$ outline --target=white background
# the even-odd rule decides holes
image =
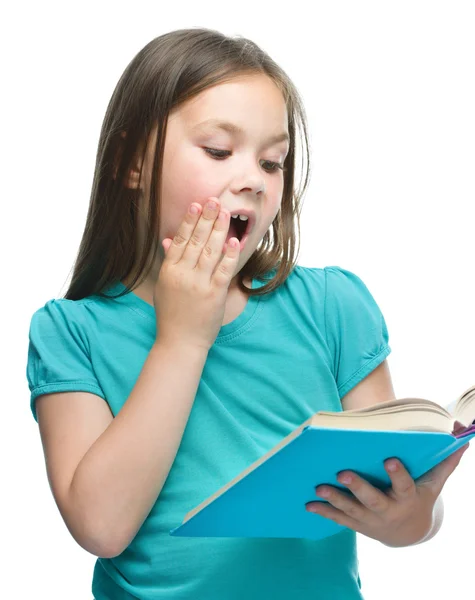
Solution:
[[[63,523],[48,484],[38,427],[31,414],[25,370],[30,318],[47,300],[64,295],[86,219],[100,128],[112,91],[129,61],[149,40],[173,29],[202,26],[250,38],[267,51],[287,72],[303,96],[310,131],[312,177],[303,208],[300,265],[318,267],[337,265],[357,273],[369,288],[386,318],[392,351],[388,359],[397,397],[420,396],[446,405],[474,383],[473,227],[475,136],[475,10],[472,1],[364,1],[260,3],[241,1],[237,3],[203,2],[187,4],[170,2],[10,3],[2,36],[2,136],[4,217],[2,231],[2,332],[4,340],[2,411],[2,544],[4,552],[3,598],[90,599],[94,557],[78,546]],[[471,447],[444,488],[445,521],[436,538],[417,547],[391,549],[359,534],[360,573],[366,600],[467,597],[473,566],[472,537],[475,449]]]

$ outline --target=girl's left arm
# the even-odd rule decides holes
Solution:
[[[444,506],[443,502],[442,495],[439,495],[434,506],[432,527],[427,536],[422,539],[414,545],[420,544],[428,541],[434,537],[438,532],[442,526],[444,515]]]
[[[350,410],[360,408],[381,402],[396,399],[395,393],[387,360],[386,359],[364,379],[344,396],[341,401],[343,410]],[[426,537],[415,544],[419,544],[430,540],[436,535],[442,526],[444,515],[444,508],[442,495],[439,495],[434,506],[432,526]]]
[[[346,394],[341,400],[342,408],[344,411],[362,408],[379,403],[396,399],[387,359],[386,359],[368,375]]]
[[[387,492],[382,492],[352,471],[343,471],[338,474],[338,482],[346,486],[351,493],[345,493],[330,485],[317,486],[316,494],[325,499],[328,503],[312,502],[306,504],[307,511],[314,512],[379,541],[390,547],[399,547],[420,544],[434,537],[441,527],[444,512],[441,491],[447,479],[455,469],[468,445],[466,444],[415,482],[401,462],[393,458],[385,461],[385,468],[391,480],[392,486]],[[388,366],[386,360],[341,399],[343,410],[359,408],[396,398],[392,384]]]

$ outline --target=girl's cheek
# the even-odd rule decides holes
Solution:
[[[188,176],[181,186],[180,192],[181,204],[188,206],[190,203],[195,202],[203,206],[211,195],[212,196],[220,197],[224,188],[224,186],[211,175],[197,170],[192,177]],[[186,207],[182,210],[186,211]]]
[[[205,198],[218,194],[219,188],[219,183],[216,179],[216,169],[212,169],[210,165],[198,155],[194,154],[181,163],[179,173],[176,173],[174,179],[174,185],[180,197],[186,197],[190,203],[194,201],[204,204]]]

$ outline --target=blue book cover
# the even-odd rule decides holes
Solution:
[[[341,470],[352,470],[380,489],[385,490],[392,484],[382,462],[391,457],[399,458],[415,480],[475,437],[475,425],[458,436],[448,433],[425,431],[393,431],[329,428],[304,424],[238,476],[186,515],[182,524],[170,531],[171,536],[200,537],[264,537],[321,539],[340,532],[344,527],[320,515],[306,511],[305,504],[311,501],[325,501],[316,495],[315,487],[325,483],[349,491],[335,479]]]

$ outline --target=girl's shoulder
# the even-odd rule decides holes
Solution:
[[[86,325],[85,313],[84,307],[91,303],[91,299],[72,300],[63,298],[54,298],[49,300],[42,306],[36,309],[31,317],[30,328],[39,327],[46,333],[48,329],[60,329],[68,326],[68,324],[79,324]]]

